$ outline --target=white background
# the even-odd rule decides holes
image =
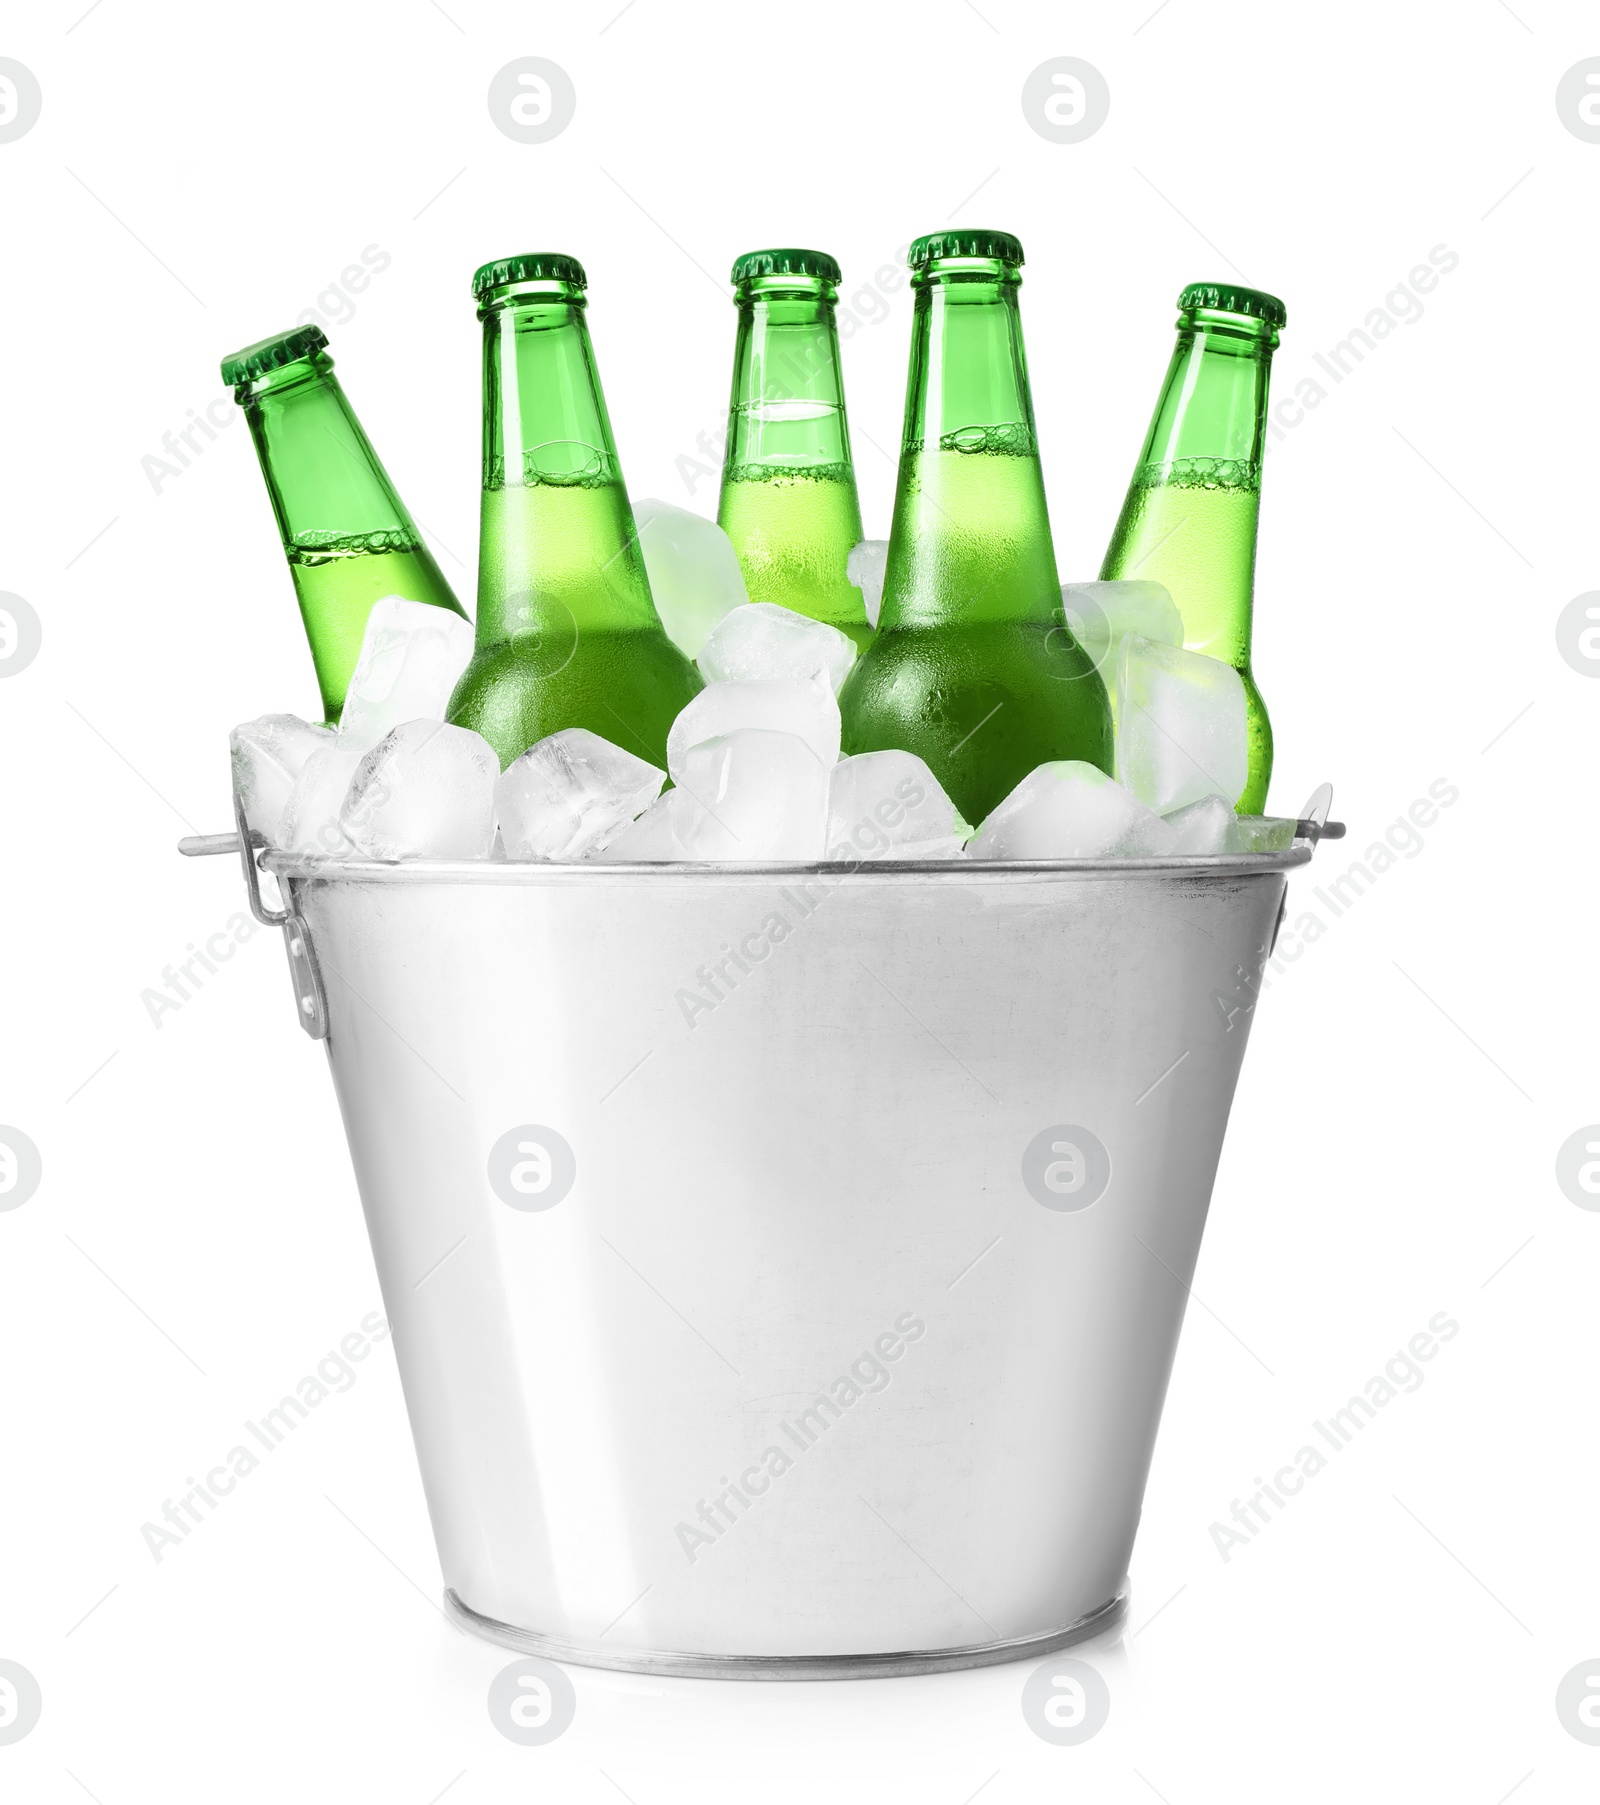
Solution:
[[[0,45],[42,84],[40,123],[0,151],[4,204],[0,584],[38,609],[44,651],[0,690],[5,919],[0,1113],[42,1149],[41,1189],[0,1221],[0,1651],[40,1679],[44,1718],[0,1757],[0,1795],[20,1801],[327,1798],[463,1805],[554,1788],[573,1800],[845,1796],[1014,1799],[1448,1798],[1462,1805],[1594,1797],[1600,1758],[1556,1720],[1559,1678],[1600,1651],[1593,1387],[1599,1223],[1557,1188],[1556,1149],[1599,1114],[1592,1041],[1595,685],[1557,656],[1556,614],[1592,585],[1599,152],[1557,118],[1557,80],[1600,46],[1593,10],[1548,0],[1226,10],[1188,0],[1051,7],[1006,0],[804,9],[654,0],[530,9],[475,0],[219,7],[66,0],[10,8]],[[675,461],[721,421],[733,335],[723,273],[754,244],[822,244],[842,261],[847,301],[914,234],[954,222],[1012,228],[1027,246],[1024,316],[1062,576],[1094,575],[1164,367],[1180,285],[1234,274],[1288,301],[1274,397],[1313,377],[1327,397],[1271,446],[1260,555],[1256,668],[1277,729],[1279,813],[1329,777],[1350,830],[1290,892],[1329,923],[1259,1009],[1144,1509],[1127,1632],[1091,1652],[1113,1690],[1106,1730],[1075,1750],[1039,1741],[1018,1710],[1026,1665],[922,1680],[780,1687],[671,1682],[575,1669],[577,1721],[548,1748],[517,1748],[489,1724],[484,1691],[510,1656],[450,1630],[391,1352],[385,1347],[182,1546],[155,1563],[139,1529],[380,1301],[323,1055],[297,1031],[278,939],[265,931],[157,1028],[140,996],[242,906],[236,864],[179,862],[177,836],[227,827],[226,730],[263,710],[315,711],[310,667],[246,430],[234,420],[159,489],[142,462],[221,394],[219,355],[322,308],[346,390],[464,600],[473,594],[479,395],[469,273],[492,255],[559,246],[588,265],[593,330],[629,487],[712,511],[714,482],[688,496]],[[1209,1530],[1441,1309],[1460,1334],[1278,1518],[1224,1562]],[[886,533],[909,328],[905,287],[844,348],[867,532]],[[521,55],[553,58],[576,83],[576,120],[547,145],[513,143],[487,113],[490,77]],[[1019,104],[1028,72],[1060,54],[1089,59],[1110,83],[1110,120],[1083,144],[1047,143]],[[1311,896],[1442,778],[1460,799],[1338,919]],[[1339,384],[1316,364],[1442,244],[1460,264]],[[373,244],[393,260],[351,303],[325,292]]]

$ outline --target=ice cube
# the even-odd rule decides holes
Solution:
[[[596,850],[587,855],[591,862],[656,862],[684,860],[689,856],[677,831],[687,815],[699,816],[700,806],[694,797],[679,789],[674,789],[661,796],[630,824],[622,828]]]
[[[880,750],[843,759],[831,771],[826,843],[829,859],[848,860],[868,858],[941,859],[958,857],[972,831],[922,758],[901,750]]]
[[[855,644],[838,629],[776,604],[752,603],[733,608],[714,628],[698,656],[698,664],[707,682],[760,679],[822,679],[836,695],[855,660]]]
[[[754,679],[709,684],[680,711],[669,732],[667,746],[668,768],[675,783],[682,783],[686,755],[695,746],[748,728],[798,735],[811,745],[819,761],[830,768],[838,759],[841,739],[841,719],[836,699],[826,682],[816,679]]]
[[[417,719],[442,720],[452,692],[473,652],[473,626],[450,609],[390,595],[375,602],[368,618],[358,659],[348,686],[338,730],[346,744],[368,750],[395,727]]]
[[[633,503],[634,518],[656,608],[669,637],[690,658],[697,657],[713,627],[733,608],[748,601],[743,575],[731,540],[716,522],[658,499],[646,498]]]
[[[360,748],[347,746],[334,739],[334,743],[312,754],[300,771],[283,811],[280,831],[282,848],[295,853],[340,857],[352,856],[352,846],[338,818],[348,791],[364,755]]]
[[[494,842],[494,793],[500,765],[492,746],[473,731],[429,719],[417,719],[395,727],[362,757],[340,812],[340,824],[358,856],[384,860],[415,858],[454,859],[489,858]]]
[[[1030,860],[1160,855],[1172,851],[1173,829],[1132,794],[1089,763],[1057,760],[1037,767],[990,813],[966,851],[974,859]]]
[[[1237,817],[1235,824],[1236,850],[1248,853],[1262,853],[1288,850],[1293,844],[1297,822],[1288,818],[1254,817]]]
[[[494,805],[505,853],[508,858],[570,861],[583,858],[640,814],[659,795],[667,773],[588,730],[570,727],[547,737],[516,758],[495,783]]]
[[[1221,796],[1213,794],[1167,814],[1163,817],[1176,836],[1172,852],[1185,855],[1215,855],[1243,850],[1235,832],[1236,818],[1231,803]]]
[[[879,621],[886,566],[888,542],[883,540],[863,540],[853,547],[847,558],[847,574],[849,581],[860,589],[868,622],[875,630]]]
[[[282,846],[282,817],[297,778],[312,755],[335,744],[335,733],[328,727],[310,724],[290,714],[266,715],[236,727],[230,736],[233,790],[242,803],[248,827],[262,834],[269,845]]]
[[[705,861],[818,861],[824,856],[831,761],[823,762],[810,740],[784,732],[745,727],[697,744],[686,752],[678,785],[686,799],[672,825],[685,857]]]
[[[1153,642],[1181,648],[1185,640],[1180,613],[1168,590],[1157,581],[1138,579],[1062,584],[1062,604],[1071,632],[1094,661],[1107,687],[1114,713],[1117,706],[1117,672],[1121,642],[1131,633]]]
[[[1213,793],[1236,799],[1244,789],[1248,774],[1246,695],[1241,677],[1229,664],[1130,634],[1122,641],[1117,678],[1119,701],[1116,740],[1116,767],[1119,780],[1153,810],[1165,814]]]

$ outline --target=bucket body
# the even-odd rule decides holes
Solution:
[[[393,1335],[446,1587],[460,1620],[510,1645],[604,1666],[704,1673],[846,1674],[970,1665],[1058,1647],[1115,1614],[1256,991],[1296,851],[1276,856],[1044,866],[867,866],[854,871],[500,865],[329,866],[267,855],[309,940],[327,1007],[327,1047]]]

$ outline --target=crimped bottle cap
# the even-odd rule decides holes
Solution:
[[[995,259],[1019,266],[1024,262],[1023,249],[1019,239],[1010,233],[989,229],[944,230],[917,238],[911,245],[907,258],[908,266],[914,270],[924,267],[931,260],[943,258],[982,258]]]
[[[561,281],[585,290],[587,286],[587,277],[582,265],[576,258],[563,253],[541,252],[516,255],[489,262],[477,269],[472,279],[472,293],[476,300],[490,289],[510,283],[533,280]]]
[[[295,327],[262,340],[224,358],[221,363],[221,378],[227,386],[236,387],[326,348],[329,342],[323,330],[314,323]]]
[[[1285,328],[1287,315],[1285,304],[1273,295],[1237,284],[1202,283],[1189,284],[1182,292],[1178,300],[1179,309],[1187,311],[1198,308],[1234,313],[1261,320],[1277,329]]]

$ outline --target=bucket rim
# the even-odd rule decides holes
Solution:
[[[579,885],[677,883],[708,885],[735,880],[761,881],[825,878],[834,883],[911,884],[956,887],[1013,882],[1113,877],[1215,879],[1286,872],[1310,863],[1313,845],[1299,840],[1287,850],[1265,853],[1022,861],[934,860],[882,860],[795,862],[703,862],[616,863],[486,860],[353,860],[269,850],[260,854],[260,867],[280,879],[328,883],[424,885],[456,883],[495,886]]]

